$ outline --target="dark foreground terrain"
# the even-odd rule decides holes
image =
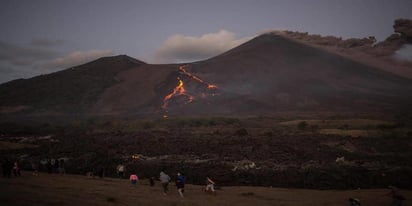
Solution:
[[[385,188],[389,185],[412,189],[412,146],[410,126],[400,122],[364,119],[328,120],[306,120],[284,121],[268,118],[215,118],[173,118],[158,120],[141,120],[135,121],[113,120],[92,120],[77,122],[63,126],[48,124],[26,126],[2,123],[3,133],[0,140],[0,151],[1,159],[17,160],[23,169],[30,170],[34,164],[40,171],[47,172],[47,161],[56,159],[65,160],[65,168],[67,173],[84,175],[89,172],[103,172],[106,177],[116,177],[116,166],[121,163],[126,166],[126,175],[136,171],[141,178],[157,176],[162,169],[171,175],[180,171],[185,173],[190,184],[204,184],[205,175],[209,175],[223,186],[258,186],[296,188],[331,189]]]
[[[203,192],[203,186],[193,185],[187,185],[185,190],[186,198],[180,198],[173,184],[169,185],[170,192],[167,196],[163,195],[161,187],[157,181],[153,187],[149,187],[147,179],[141,180],[135,188],[125,179],[106,178],[102,179],[76,175],[62,175],[41,173],[35,176],[28,172],[24,172],[21,177],[6,179],[8,178],[0,178],[0,199],[1,205],[16,206],[28,205],[33,206],[75,205],[79,206],[98,205],[146,205],[150,206],[199,205],[230,205],[247,206],[252,205],[315,206],[334,206],[349,205],[348,198],[358,198],[364,206],[388,206],[391,202],[391,198],[385,195],[389,191],[386,189],[368,189],[346,190],[339,191],[335,190],[318,190],[296,189],[288,189],[264,187],[247,187],[243,186],[235,187],[223,187],[217,191],[216,195],[207,194]],[[412,191],[408,190],[401,190],[401,193],[408,198],[412,197]],[[407,198],[404,205],[410,205],[412,201]]]

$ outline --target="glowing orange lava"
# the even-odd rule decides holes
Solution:
[[[185,66],[181,66],[180,65],[179,70],[182,72],[193,79],[203,84],[206,84],[208,89],[216,89],[218,88],[217,85],[209,84],[204,81],[196,76],[190,73],[185,70],[185,67],[189,66],[187,65],[183,65]]]
[[[179,79],[178,85],[176,86],[172,92],[164,97],[162,108],[165,109],[167,108],[168,102],[172,97],[176,96],[180,96],[184,95],[188,97],[188,103],[192,102],[194,98],[191,96],[185,93],[185,90],[183,81]]]
[[[179,77],[178,79],[178,85],[174,88],[172,92],[164,97],[163,102],[162,109],[166,110],[168,105],[169,100],[177,96],[186,96],[187,98],[186,104],[191,103],[194,99],[194,97],[186,93],[186,91],[184,87],[184,83]],[[188,66],[189,65],[179,66],[179,71],[185,75],[198,82],[206,86],[206,88],[212,90],[216,90],[218,87],[216,85],[207,83],[198,77],[190,73],[184,68]],[[202,93],[201,95],[202,99],[206,97],[206,93]],[[166,115],[164,115],[164,119],[165,118],[169,117]],[[213,97],[216,94],[212,94]]]

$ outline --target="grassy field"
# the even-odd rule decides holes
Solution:
[[[0,205],[14,206],[15,205],[28,205],[32,206],[39,205],[45,206],[58,205],[60,206],[65,205],[87,206],[92,205],[151,205],[155,206],[194,205],[231,205],[241,206],[260,205],[281,205],[285,206],[292,205],[318,206],[323,205],[332,206],[349,205],[348,198],[351,197],[360,199],[363,206],[373,205],[374,206],[380,206],[389,205],[391,201],[389,197],[384,195],[389,191],[387,189],[349,190],[340,191],[336,190],[320,190],[290,189],[259,187],[224,187],[217,191],[217,195],[212,195],[204,193],[203,186],[195,185],[187,185],[185,192],[186,197],[181,199],[178,195],[174,184],[169,185],[170,193],[166,196],[162,194],[162,188],[158,182],[152,187],[148,186],[148,181],[144,179],[140,181],[138,185],[134,187],[125,179],[120,179],[106,178],[102,179],[76,175],[62,175],[41,173],[37,176],[33,175],[29,172],[24,172],[21,177],[8,179],[4,178],[0,178]],[[412,191],[401,191],[404,196],[408,198],[412,196]],[[412,204],[412,200],[407,199],[404,205],[408,205]]]

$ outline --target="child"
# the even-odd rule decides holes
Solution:
[[[138,180],[138,176],[134,173],[131,174],[129,179],[130,179],[132,185],[135,186],[136,186]]]
[[[209,176],[206,176],[206,186],[205,191],[208,192],[209,190],[214,194],[215,194],[215,190],[214,187],[215,183],[212,179],[211,180]]]

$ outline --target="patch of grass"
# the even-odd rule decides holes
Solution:
[[[244,192],[239,194],[241,195],[239,196],[254,196],[255,195],[254,192]]]
[[[393,122],[378,120],[366,119],[353,119],[331,120],[319,120],[310,119],[306,120],[297,120],[281,122],[279,124],[283,126],[298,126],[302,122],[306,122],[308,126],[313,125],[318,125],[320,129],[321,128],[331,128],[352,129],[362,129],[375,128],[379,125],[381,127],[385,127],[385,126],[389,127],[394,124],[393,123]]]
[[[376,131],[364,130],[355,130],[337,129],[322,129],[318,131],[320,132],[318,133],[323,134],[333,135],[348,136],[355,137],[366,136],[370,136],[376,134]]]
[[[0,150],[13,150],[27,148],[35,148],[39,146],[37,145],[32,144],[18,143],[8,142],[4,141],[0,141]]]

